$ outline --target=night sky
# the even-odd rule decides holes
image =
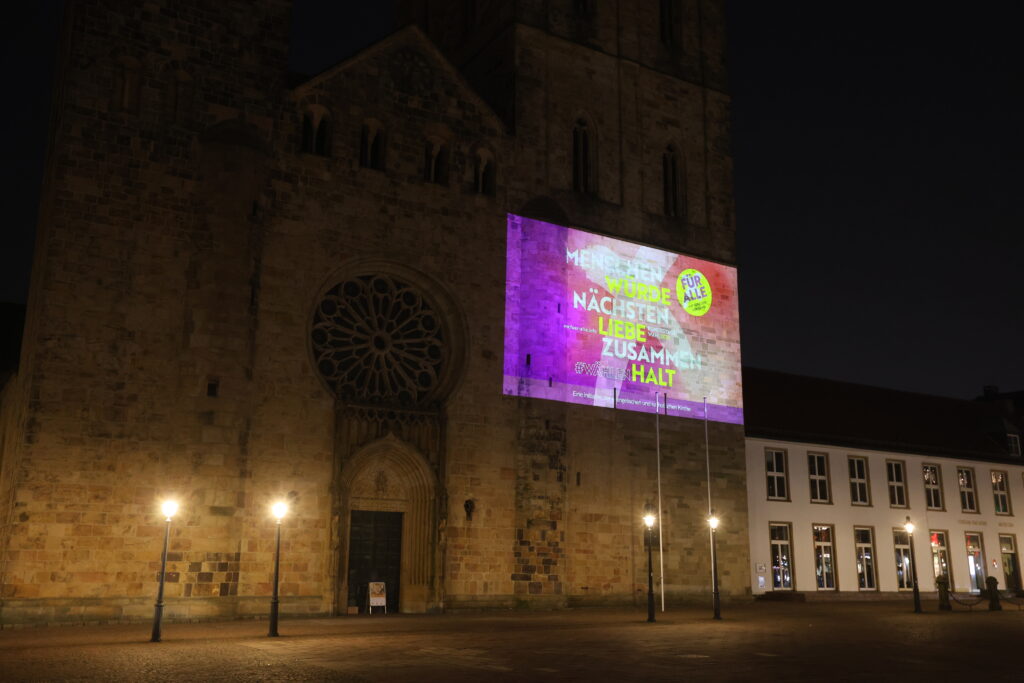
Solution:
[[[972,398],[988,383],[1007,390],[1024,388],[1020,302],[1024,301],[1024,275],[1018,265],[1024,244],[1024,135],[1024,62],[1018,45],[1024,10],[1018,2],[959,5],[956,13],[937,3],[848,4],[815,2],[772,3],[732,0],[728,4],[730,60],[744,363],[748,365],[929,393]],[[8,97],[0,112],[7,136],[0,173],[7,209],[0,254],[0,302],[26,300],[61,2],[52,0],[10,5],[0,55]],[[291,69],[314,74],[391,30],[390,11],[368,3],[333,3],[296,0]]]

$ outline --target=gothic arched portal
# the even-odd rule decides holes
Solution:
[[[336,612],[346,613],[353,607],[365,609],[366,583],[381,580],[389,583],[389,604],[403,612],[423,612],[441,607],[439,579],[444,550],[443,526],[445,497],[439,482],[444,435],[443,405],[456,383],[463,364],[465,329],[457,307],[439,284],[422,275],[392,263],[361,261],[348,264],[322,288],[310,319],[309,346],[312,364],[335,402],[334,478],[332,491],[334,571],[336,578]]]

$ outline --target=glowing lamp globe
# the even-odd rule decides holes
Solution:
[[[716,516],[712,516],[708,518],[708,523],[711,529],[714,530],[718,528],[720,520]]]
[[[643,520],[647,528],[652,528],[655,522],[655,514],[649,513],[644,515]]]
[[[288,510],[288,505],[283,502],[277,502],[272,505],[272,513],[279,521],[287,514]]]
[[[908,517],[904,526],[906,531],[911,534],[914,532],[915,526],[912,522],[909,517]]]
[[[169,520],[176,514],[179,508],[178,503],[172,500],[167,500],[162,503],[161,510],[166,519]]]

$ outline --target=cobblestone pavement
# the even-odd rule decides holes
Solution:
[[[940,613],[927,603],[925,614],[914,615],[903,603],[761,603],[725,606],[723,622],[714,622],[708,609],[671,608],[650,625],[641,610],[584,609],[555,612],[511,612],[437,616],[401,615],[281,621],[281,638],[266,638],[266,621],[189,624],[165,623],[163,643],[148,643],[149,625],[65,626],[0,631],[0,680],[7,681],[477,681],[631,681],[774,680],[943,681],[950,680],[1019,681],[1024,679],[1024,613],[1011,606],[1001,612],[984,611]]]

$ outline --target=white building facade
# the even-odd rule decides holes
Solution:
[[[912,556],[916,556],[920,591],[936,591],[936,577],[946,574],[955,593],[979,593],[989,575],[997,578],[999,590],[1021,591],[1020,544],[1024,539],[1024,463],[1019,454],[1019,436],[1014,420],[988,419],[992,411],[978,402],[962,401],[966,412],[985,412],[986,420],[960,420],[960,424],[937,426],[936,430],[987,428],[975,442],[940,433],[934,449],[922,438],[919,453],[907,447],[915,431],[922,432],[914,417],[888,450],[877,437],[873,448],[856,447],[851,441],[872,438],[871,407],[865,408],[863,431],[851,439],[835,424],[815,424],[814,412],[772,422],[770,435],[758,435],[758,417],[749,425],[746,445],[752,589],[754,596],[777,591],[801,593],[807,597],[894,597],[913,588]],[[925,404],[917,414],[942,419],[950,400],[921,397]],[[965,452],[960,457],[934,453],[942,449]],[[999,445],[986,454],[984,440]],[[912,537],[905,529],[908,517],[914,526]],[[827,391],[818,394],[828,407]],[[914,403],[915,395],[897,395]],[[945,402],[935,411],[932,400]]]

